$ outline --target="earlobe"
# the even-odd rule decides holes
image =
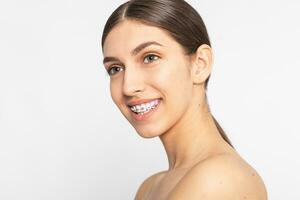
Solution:
[[[211,72],[212,66],[212,50],[210,46],[205,44],[201,45],[201,47],[200,45],[195,53],[193,60],[192,71],[191,70],[194,84],[200,84],[204,83],[209,76]]]

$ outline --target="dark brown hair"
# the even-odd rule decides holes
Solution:
[[[142,23],[163,29],[182,46],[186,54],[190,55],[195,53],[199,46],[203,44],[211,45],[209,37],[204,23],[198,12],[184,0],[131,0],[119,6],[111,15],[108,19],[105,25],[102,36],[102,50],[106,38],[110,31],[119,23],[125,20],[136,20]],[[212,114],[212,116],[218,130],[225,141],[234,148],[226,134]],[[205,83],[205,90],[207,90],[207,86],[210,78],[210,74]],[[205,93],[206,102],[208,101]]]

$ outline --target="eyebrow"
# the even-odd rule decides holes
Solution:
[[[147,41],[149,42],[145,42],[140,44],[131,51],[131,55],[133,56],[137,54],[142,50],[147,47],[151,45],[154,45],[163,46],[163,45],[155,41]],[[120,60],[118,58],[114,57],[105,57],[103,60],[103,64],[105,64],[107,62],[117,61],[120,62]]]

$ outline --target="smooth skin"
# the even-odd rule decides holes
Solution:
[[[161,139],[167,154],[169,163],[169,169],[155,174],[149,177],[141,184],[136,193],[135,200],[250,200],[267,200],[267,191],[262,179],[253,167],[252,167],[222,138],[215,125],[205,97],[204,83],[212,71],[213,55],[211,47],[205,44],[200,45],[195,54],[189,56],[185,54],[182,47],[164,30],[135,21],[127,19],[120,23],[108,34],[103,47],[104,63],[105,69],[109,71],[110,77],[110,90],[112,99],[126,119],[130,122],[140,136],[144,138],[153,138],[157,136]],[[152,99],[154,98],[162,98],[161,104],[149,119],[142,121],[136,121],[127,105],[128,101],[142,99]]]

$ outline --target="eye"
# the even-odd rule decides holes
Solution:
[[[124,70],[123,69],[122,67],[116,65],[112,65],[112,66],[108,68],[107,73],[108,71],[109,76],[113,76],[114,75],[120,71]],[[144,62],[146,63],[150,63],[158,59],[159,59],[159,57],[153,54],[148,54],[148,55],[144,57]]]
[[[110,67],[107,71],[110,76],[111,76],[117,73],[122,70],[123,70],[122,67],[117,66],[114,66]]]
[[[144,59],[145,64],[146,63],[152,62],[158,59],[159,57],[153,54],[151,54],[147,55]],[[145,62],[145,60],[149,60],[147,61]]]

